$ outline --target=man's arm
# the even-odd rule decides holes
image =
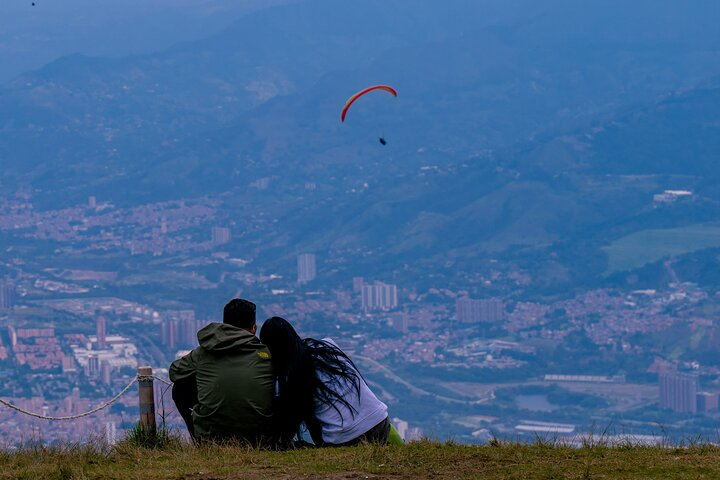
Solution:
[[[197,353],[195,349],[188,354],[172,362],[169,371],[169,377],[172,382],[178,382],[192,377],[196,374],[197,363],[196,359]]]
[[[192,416],[192,409],[197,405],[198,401],[197,387],[195,377],[196,368],[195,351],[192,351],[187,355],[172,362],[169,371],[170,380],[174,382],[172,390],[172,397],[178,411],[185,422],[189,433],[192,439],[195,440],[194,426]]]

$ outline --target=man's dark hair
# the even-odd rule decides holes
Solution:
[[[249,301],[236,298],[227,303],[223,312],[223,323],[232,325],[243,329],[250,330],[256,323],[256,305]]]

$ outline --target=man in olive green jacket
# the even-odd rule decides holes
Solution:
[[[244,440],[255,444],[271,442],[273,437],[272,424],[272,406],[274,391],[274,375],[269,351],[256,336],[255,304],[241,299],[234,299],[225,306],[222,323],[211,323],[198,332],[199,346],[187,355],[174,361],[170,367],[170,379],[174,382],[173,399],[190,432],[191,437],[196,440]]]

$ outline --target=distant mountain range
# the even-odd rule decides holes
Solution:
[[[105,2],[94,0],[33,1],[17,0],[0,1],[0,83],[6,82],[29,70],[38,68],[62,56],[80,52],[89,55],[115,57],[161,51],[179,42],[200,38],[227,26],[235,19],[250,12],[277,4],[289,3],[294,0],[154,0],[150,2],[143,0],[125,0],[121,2]]]
[[[372,0],[353,5],[334,1],[316,0],[264,9],[201,41],[180,44],[157,54],[116,58],[66,57],[16,79],[0,88],[0,153],[3,188],[32,184],[44,204],[74,203],[99,192],[119,204],[240,191],[245,204],[272,209],[287,240],[267,252],[268,260],[300,250],[360,247],[378,251],[390,270],[415,258],[426,264],[481,261],[504,255],[508,264],[552,273],[553,286],[599,278],[607,266],[601,247],[633,231],[716,220],[720,198],[717,185],[720,138],[720,13],[713,2],[596,1],[500,2],[454,0],[440,4],[403,0],[388,2]],[[351,93],[371,83],[392,83],[400,92],[398,99],[374,97],[352,111],[345,125],[339,122],[340,107]],[[653,209],[652,194],[668,188],[687,188],[698,194],[692,204]],[[273,178],[271,192],[255,192],[247,185],[263,176]],[[302,192],[304,182],[317,183],[317,193]],[[379,134],[389,139],[387,148],[377,144]]]

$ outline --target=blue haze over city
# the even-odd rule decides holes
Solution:
[[[165,379],[170,362],[197,345],[196,330],[220,319],[225,302],[239,296],[258,305],[258,322],[275,315],[288,319],[304,337],[331,338],[352,358],[407,440],[424,437],[482,444],[495,437],[533,442],[538,436],[577,442],[593,433],[651,443],[699,438],[717,442],[720,366],[720,3],[715,0],[511,0],[364,0],[153,0],[2,0],[0,12],[0,397],[28,411],[61,417],[87,411],[117,394],[145,364]],[[139,418],[135,390],[94,416],[63,423],[32,419],[0,405],[0,437],[11,443],[84,441],[96,434],[116,442]],[[377,83],[394,87],[398,97],[377,90],[357,100],[341,123],[340,112],[350,95]],[[183,427],[167,393],[157,385],[158,406],[171,426]]]

